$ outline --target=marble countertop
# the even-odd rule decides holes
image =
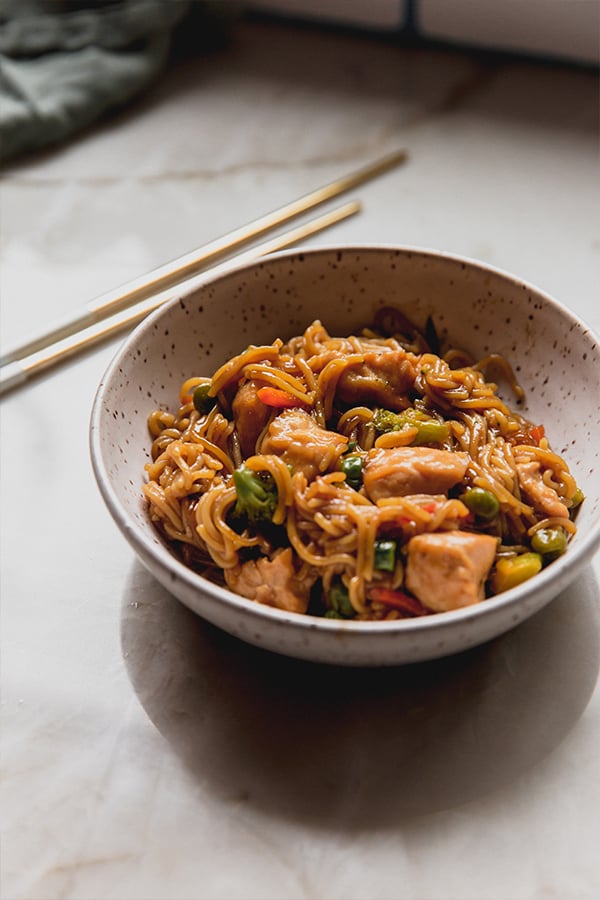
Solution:
[[[94,391],[117,346],[115,339],[4,398],[1,405],[2,643],[2,896],[9,900],[268,900],[508,900],[594,898],[599,895],[600,736],[598,558],[579,581],[578,610],[563,595],[520,628],[476,651],[425,665],[366,673],[315,667],[266,655],[204,625],[153,582],[116,529],[97,491],[89,462],[87,428]],[[213,54],[182,58],[142,100],[63,147],[12,164],[1,178],[1,328],[6,347],[68,314],[94,297],[389,151],[405,146],[410,162],[356,191],[363,213],[308,242],[409,244],[456,252],[510,271],[553,294],[600,332],[600,258],[597,76],[589,70],[444,48],[402,47],[370,36],[242,20],[228,46]]]

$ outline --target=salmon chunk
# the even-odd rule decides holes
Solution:
[[[268,421],[270,414],[269,408],[259,400],[257,393],[259,387],[252,379],[243,383],[236,393],[232,403],[232,410],[241,449],[244,457],[254,455],[257,439]]]
[[[309,574],[299,577],[294,570],[291,548],[286,548],[272,558],[262,557],[255,561],[251,560],[233,568],[224,570],[226,583],[233,591],[256,602],[292,612],[305,613],[308,607],[310,591],[318,575]]]
[[[466,453],[449,451],[421,446],[417,447],[376,448],[368,452],[363,475],[363,482],[367,494],[374,503],[381,498],[417,494],[445,494],[453,486],[461,481],[465,474],[469,458]]]
[[[279,455],[293,470],[303,472],[308,481],[333,468],[347,447],[348,439],[344,436],[320,427],[304,409],[286,409],[272,421],[260,448],[261,453]]]
[[[569,518],[569,511],[553,487],[543,480],[540,464],[535,460],[523,462],[517,462],[516,467],[520,489],[528,502],[537,510],[549,517]]]
[[[497,546],[497,539],[491,536],[457,531],[419,534],[409,541],[405,580],[406,587],[426,607],[435,612],[442,612],[472,605],[484,599],[484,586],[495,557]]]
[[[340,378],[337,388],[337,395],[344,403],[354,405],[381,406],[394,411],[404,410],[409,404],[407,395],[413,386],[417,373],[418,357],[405,351],[384,349],[365,352],[363,358],[365,362],[348,367]]]

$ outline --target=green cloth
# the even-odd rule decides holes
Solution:
[[[25,152],[63,141],[108,111],[124,104],[148,86],[163,69],[168,58],[173,30],[189,11],[192,0],[0,0],[0,158],[5,160]]]

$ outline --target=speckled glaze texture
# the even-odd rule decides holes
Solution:
[[[481,643],[518,625],[563,590],[590,559],[600,540],[600,349],[595,334],[552,298],[512,276],[473,261],[416,248],[371,247],[338,247],[278,254],[212,279],[153,314],[133,332],[118,352],[99,386],[92,414],[90,434],[92,460],[98,484],[113,518],[145,565],[168,590],[199,615],[241,639],[279,653],[322,662],[373,666],[414,662],[454,653]],[[266,343],[302,332],[314,319],[320,319],[330,332],[345,335],[370,322],[378,306],[395,304],[421,325],[430,314],[439,332],[479,357],[494,351],[509,358],[526,393],[525,416],[544,425],[553,448],[565,456],[586,497],[578,519],[578,532],[566,555],[525,584],[474,607],[419,619],[384,623],[353,623],[291,614],[256,604],[204,580],[181,564],[151,526],[140,491],[151,444],[145,420],[151,409],[175,407],[181,382],[192,374],[209,374],[250,343]],[[507,392],[501,392],[508,403],[515,402]]]

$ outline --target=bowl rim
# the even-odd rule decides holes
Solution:
[[[113,378],[139,338],[183,299],[215,283],[225,281],[259,265],[267,266],[283,259],[326,256],[336,253],[387,253],[441,260],[497,276],[534,293],[594,340],[600,358],[600,339],[589,325],[575,313],[540,288],[502,269],[469,257],[419,246],[373,243],[321,245],[313,248],[296,248],[279,251],[250,261],[233,262],[202,273],[191,285],[183,285],[180,292],[143,319],[117,348],[102,376],[95,393],[90,414],[88,437],[91,464],[100,493],[115,523],[143,561],[151,560],[193,591],[206,595],[215,603],[225,603],[245,617],[271,621],[275,625],[299,628],[307,632],[340,633],[353,636],[407,634],[452,628],[492,616],[500,610],[522,604],[525,598],[532,599],[547,592],[552,585],[552,596],[556,596],[591,558],[600,545],[600,514],[577,545],[528,582],[469,606],[414,618],[379,621],[360,621],[331,619],[287,611],[257,603],[207,579],[187,566],[175,556],[157,532],[158,542],[146,534],[132,522],[131,517],[120,501],[104,462],[101,443],[104,398]]]

